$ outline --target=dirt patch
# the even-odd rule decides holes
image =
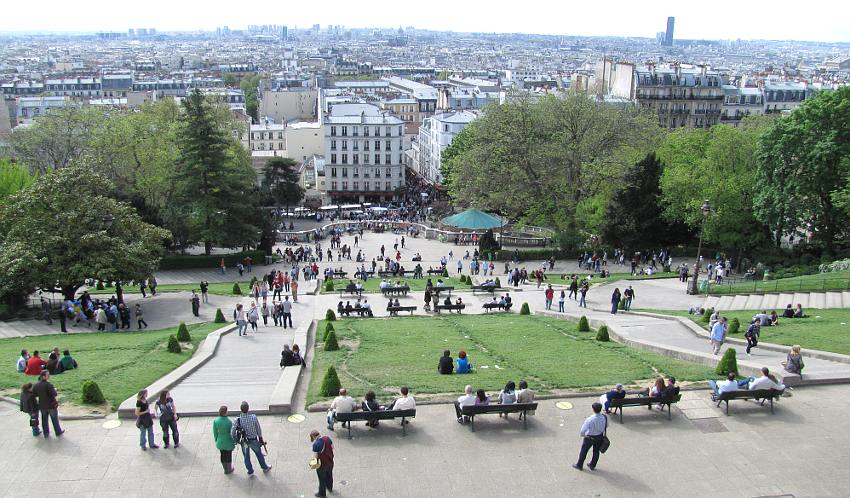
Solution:
[[[348,348],[352,352],[356,352],[359,348],[360,341],[356,339],[345,339],[337,341],[341,348],[342,347]]]

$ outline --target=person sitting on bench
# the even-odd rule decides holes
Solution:
[[[353,311],[354,311],[354,307],[350,304],[350,301],[346,301],[345,314],[346,316],[350,316]]]
[[[363,303],[361,306],[361,310],[365,310],[366,315],[370,316],[368,317],[372,317],[374,316],[371,308],[371,305],[369,304],[367,299],[363,299]]]
[[[502,390],[499,394],[499,404],[503,405],[514,404],[516,403],[516,391],[515,393],[516,386],[513,381],[509,381]],[[503,415],[507,418],[507,412]],[[500,412],[499,417],[503,416]]]
[[[678,396],[680,390],[676,383],[676,379],[673,377],[668,377],[667,384],[662,394],[663,397],[673,397]]]
[[[394,300],[390,299],[388,301],[387,307],[387,311],[390,315],[391,316],[397,316],[397,311],[392,310],[393,306],[394,306],[393,301]]]
[[[416,262],[421,261],[422,261],[422,259],[421,255],[417,252],[413,258],[412,257],[412,261]]]
[[[330,408],[327,414],[327,426],[329,430],[334,431],[334,418],[337,413],[349,413],[354,412],[356,408],[356,404],[354,399],[347,395],[347,390],[344,388],[340,388],[338,397],[335,397],[331,404]]]
[[[450,296],[447,296],[445,299],[443,304],[446,306],[451,306],[452,304],[452,302]]]
[[[357,286],[356,285],[353,281],[349,281],[348,285],[347,283],[345,290],[347,290],[345,291],[351,293],[357,290]]]
[[[603,406],[605,413],[610,413],[610,408],[611,400],[616,399],[624,399],[626,396],[626,392],[624,389],[622,384],[617,384],[615,388],[601,395],[599,401]]]
[[[363,285],[359,282],[358,281],[355,285],[355,290],[358,292],[362,292],[363,290]]]
[[[454,367],[454,361],[450,354],[450,350],[445,350],[442,357],[440,357],[438,365],[438,373],[442,375],[449,375],[453,373]]]
[[[385,409],[385,407],[378,404],[375,393],[372,391],[368,391],[365,396],[364,400],[361,407],[364,412],[371,412],[380,411]],[[371,420],[366,422],[366,426],[374,428],[379,425],[379,420]]]
[[[340,300],[338,303],[337,308],[337,312],[339,315],[343,315],[345,312],[345,308],[342,301]]]
[[[474,405],[477,406],[484,406],[489,405],[489,398],[483,389],[479,389],[476,393],[476,399]]]
[[[457,366],[455,372],[458,374],[466,374],[472,372],[472,366],[467,357],[467,353],[462,350],[458,352]]]
[[[477,397],[473,392],[472,385],[467,385],[464,390],[464,395],[460,396],[455,404],[458,423],[469,423],[469,417],[460,414],[464,406],[475,406]]]
[[[736,376],[734,372],[730,372],[727,377],[727,380],[721,381],[709,380],[709,384],[713,392],[712,399],[715,399],[725,392],[737,391],[739,388],[738,382],[736,380]]]
[[[389,287],[391,287],[391,285],[386,279],[382,279],[381,283],[379,284],[379,288],[383,289]]]
[[[438,279],[437,282],[436,287],[443,287],[445,286],[444,282],[440,279]]]
[[[395,400],[395,401],[387,410],[397,411],[398,410],[406,410],[415,409],[416,407],[415,401],[413,397],[409,395],[409,388],[406,386],[401,386],[400,391],[401,397]],[[405,423],[409,423],[409,421],[405,421]]]
[[[495,281],[491,279],[489,279],[487,280],[481,284],[481,287],[496,287]]]
[[[753,391],[756,390],[772,389],[779,390],[784,390],[785,386],[777,381],[777,380],[769,371],[768,367],[762,367],[761,371],[762,375],[749,383],[749,390]]]
[[[458,297],[456,300],[455,304],[459,306],[464,304],[461,297]]]

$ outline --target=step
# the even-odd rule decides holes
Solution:
[[[750,297],[750,295],[743,294],[745,295],[735,295],[728,309],[731,310],[741,310],[748,309],[745,306]]]
[[[750,310],[763,309],[764,307],[763,300],[764,302],[764,296],[760,294],[753,294],[749,295],[747,299],[743,309]]]
[[[811,308],[821,309],[826,308],[826,297],[825,293],[812,292],[814,293],[810,293],[808,307]]]
[[[794,307],[799,303],[804,309],[809,307],[809,293],[797,292],[799,293],[794,293],[790,301],[789,302],[793,303]]]
[[[765,294],[762,304],[762,309],[771,309],[784,308],[786,304],[779,304],[779,294]]]
[[[734,299],[737,296],[731,295],[723,295],[717,304],[716,309],[721,310],[730,310]]]
[[[843,291],[842,293],[841,291],[842,299],[842,307],[845,308],[850,308],[850,291]]]
[[[826,292],[826,308],[843,308],[842,301],[842,292]]]
[[[703,308],[716,308],[721,298],[721,296],[708,296],[703,304]]]
[[[779,296],[777,306],[783,309],[788,305],[786,304],[792,304],[792,307],[795,307],[797,303],[794,299],[794,293],[780,293]]]

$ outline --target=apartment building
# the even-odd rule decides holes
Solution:
[[[733,85],[722,85],[724,99],[721,109],[720,122],[726,124],[737,127],[740,125],[742,119],[748,116],[762,115],[765,111],[764,102],[764,96],[761,89],[748,87],[744,88],[740,88]]]
[[[442,172],[442,153],[449,145],[457,134],[461,131],[470,123],[477,118],[477,114],[469,111],[458,111],[437,114],[424,120],[419,129],[418,140],[414,148],[419,150],[414,155],[414,168],[421,176],[431,183],[439,184],[443,181]]]
[[[642,108],[650,109],[658,115],[659,123],[662,127],[672,129],[680,127],[707,128],[719,123],[724,100],[723,79],[719,73],[711,71],[706,67],[684,67],[680,65],[657,67],[653,65],[635,69],[635,99]]]

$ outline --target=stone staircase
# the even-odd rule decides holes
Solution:
[[[807,308],[820,309],[850,308],[850,291],[830,291],[826,292],[805,292],[783,293],[749,294],[724,295],[720,296],[708,296],[702,305],[706,308],[714,308],[724,310],[783,310],[789,303],[795,306],[800,303],[805,311]]]

